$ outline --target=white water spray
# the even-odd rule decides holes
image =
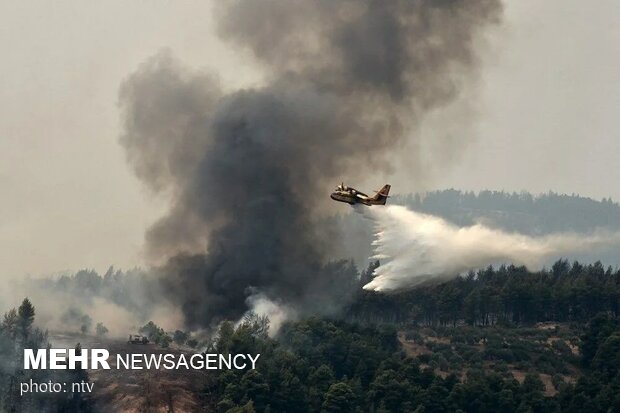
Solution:
[[[375,272],[375,278],[363,287],[367,290],[388,291],[412,287],[428,282],[441,281],[453,278],[466,271],[482,268],[492,264],[503,263],[512,263],[533,268],[539,267],[545,259],[555,256],[607,247],[620,242],[620,233],[597,231],[591,234],[561,233],[538,237],[506,232],[479,224],[467,227],[458,227],[438,217],[413,211],[401,206],[392,206],[383,207],[357,207],[356,211],[372,221],[375,227],[374,254],[373,259],[381,259],[381,265]]]

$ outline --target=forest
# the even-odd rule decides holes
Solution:
[[[511,412],[620,412],[620,322],[618,315],[620,300],[620,273],[598,263],[586,265],[559,260],[550,271],[531,272],[522,267],[489,268],[441,285],[425,287],[395,295],[383,295],[361,291],[344,316],[335,319],[309,318],[287,323],[274,340],[266,336],[260,322],[249,319],[235,329],[231,324],[223,324],[214,345],[217,351],[228,352],[254,351],[263,353],[263,362],[256,371],[222,373],[206,391],[218,403],[211,407],[220,412]]]
[[[598,227],[614,229],[620,228],[620,206],[610,198],[604,198],[600,201],[574,194],[570,195],[551,192],[535,195],[528,192],[512,192],[484,190],[477,193],[452,189],[418,194],[406,194],[395,197],[394,201],[415,210],[440,216],[459,225],[470,225],[481,218],[501,228],[528,234],[539,234],[570,231],[586,232]]]
[[[221,413],[306,412],[334,413],[381,412],[620,412],[620,270],[613,259],[606,265],[596,260],[559,259],[538,270],[512,265],[497,265],[466,273],[449,281],[388,294],[365,291],[361,287],[371,280],[379,261],[358,272],[350,271],[351,293],[342,297],[342,309],[328,316],[302,314],[286,322],[275,335],[269,333],[270,319],[250,312],[241,320],[223,321],[211,336],[183,330],[167,331],[157,324],[157,319],[149,320],[151,307],[157,307],[157,286],[151,286],[147,272],[138,269],[125,272],[110,269],[104,276],[89,270],[36,281],[40,288],[61,297],[79,297],[71,308],[56,316],[77,334],[105,335],[108,329],[89,313],[89,303],[98,298],[118,305],[144,319],[139,332],[150,337],[153,345],[192,351],[261,353],[257,370],[211,373],[198,386],[203,410]],[[611,200],[595,201],[586,198],[549,193],[541,196],[485,191],[478,194],[448,190],[417,196],[395,197],[395,201],[424,212],[440,215],[461,226],[479,221],[529,234],[620,228],[620,206]],[[88,371],[25,371],[20,368],[23,349],[50,346],[48,334],[37,323],[36,303],[26,298],[18,308],[7,310],[0,326],[0,411],[21,412],[75,412],[98,411],[93,401],[78,394],[60,395],[29,394],[20,398],[17,383],[33,378],[40,380],[89,380]],[[366,245],[371,231],[350,214],[333,219],[336,229],[345,226],[353,238]]]
[[[48,337],[48,332],[34,326],[36,314],[36,307],[26,297],[19,307],[11,309],[5,313],[0,324],[0,411],[7,412],[88,412],[92,411],[91,401],[86,393],[68,391],[64,392],[26,392],[22,394],[20,383],[27,383],[31,380],[35,383],[89,383],[88,371],[76,366],[76,369],[56,370],[45,369],[29,370],[23,369],[24,348],[37,349],[51,347]],[[82,354],[80,344],[76,343],[76,355]]]
[[[620,270],[609,267],[605,268],[600,262],[584,265],[576,261],[571,264],[566,260],[558,260],[551,268],[538,271],[530,271],[524,266],[503,265],[495,269],[491,266],[441,284],[389,295],[377,294],[361,291],[359,296],[348,309],[349,316],[362,320],[397,322],[421,325],[457,325],[465,323],[476,326],[487,326],[496,324],[513,325],[541,322],[586,322],[600,312],[608,313],[617,317],[620,311]],[[370,280],[373,264],[362,274],[360,282],[363,285]]]
[[[261,358],[256,370],[219,372],[209,375],[200,386],[204,410],[226,413],[255,412],[524,412],[617,412],[620,407],[620,272],[600,263],[584,264],[559,260],[549,269],[535,271],[513,266],[490,267],[447,282],[389,295],[365,291],[361,287],[379,263],[374,263],[361,273],[356,293],[344,311],[331,317],[305,316],[285,323],[275,337],[269,337],[269,319],[249,312],[240,323],[223,322],[213,337],[199,341],[186,331],[167,332],[153,322],[146,323],[140,331],[152,337],[156,345],[225,353],[261,353]],[[22,348],[43,348],[49,345],[47,332],[35,326],[36,305],[25,298],[19,307],[6,312],[0,325],[1,357],[0,385],[2,410],[16,412],[44,411],[75,412],[98,411],[89,398],[79,394],[19,394],[18,383],[29,380],[89,381],[88,371],[21,370]],[[78,278],[83,280],[91,278],[83,273]]]

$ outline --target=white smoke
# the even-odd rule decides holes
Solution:
[[[516,233],[509,233],[479,224],[467,227],[458,227],[438,217],[416,212],[401,206],[389,206],[385,207],[360,207],[355,210],[374,222],[375,227],[374,254],[372,258],[381,260],[381,266],[376,270],[374,279],[363,287],[367,290],[388,291],[412,287],[426,282],[447,280],[469,270],[473,270],[499,263],[512,263],[533,268],[540,267],[546,259],[564,254],[579,252],[610,246],[620,241],[620,234],[600,231],[589,234],[561,233],[538,237],[528,236]]]
[[[246,303],[250,309],[250,310],[259,316],[267,316],[270,322],[268,335],[272,337],[275,336],[285,321],[296,318],[296,314],[293,309],[280,303],[275,302],[262,293],[256,292],[246,298]]]

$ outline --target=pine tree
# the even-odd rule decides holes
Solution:
[[[23,339],[27,338],[29,334],[31,326],[34,320],[35,314],[35,308],[32,304],[28,298],[25,298],[19,308],[18,311],[19,320],[18,321],[20,329]]]

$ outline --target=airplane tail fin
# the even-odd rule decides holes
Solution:
[[[386,201],[389,196],[389,192],[391,187],[391,185],[387,184],[385,185],[384,185],[382,189],[377,192],[371,199],[374,204],[385,205]]]

